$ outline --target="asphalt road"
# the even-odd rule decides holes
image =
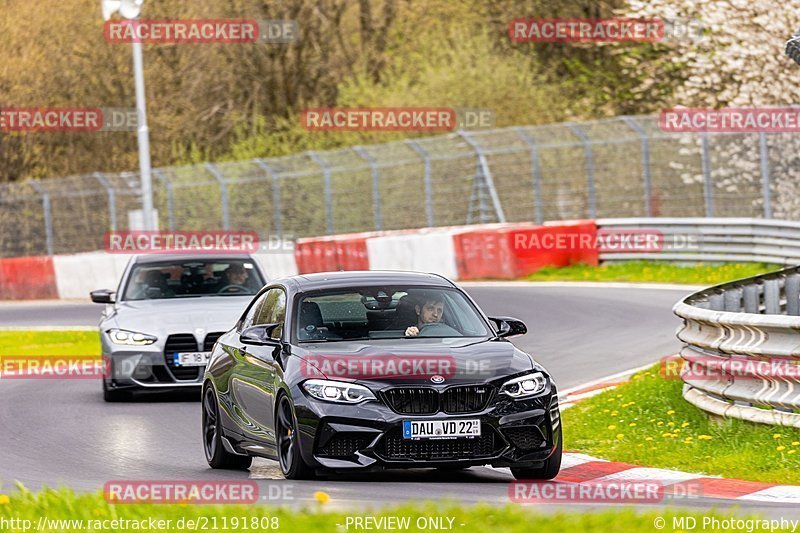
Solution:
[[[111,480],[164,480],[259,479],[261,494],[269,496],[271,485],[283,498],[271,503],[301,505],[311,502],[315,491],[323,490],[332,496],[332,506],[360,509],[416,499],[448,499],[469,502],[508,503],[509,471],[480,468],[446,474],[431,470],[402,471],[310,482],[283,481],[275,463],[257,459],[249,473],[224,472],[209,470],[204,459],[200,437],[200,408],[193,396],[186,398],[153,398],[118,404],[103,403],[99,384],[93,380],[35,381],[0,381],[0,481],[7,490],[15,479],[29,488],[66,485],[77,490],[96,490]],[[532,353],[550,370],[562,390],[651,362],[677,351],[678,345],[674,333],[679,321],[671,314],[671,307],[688,290],[545,286],[522,287],[468,286],[468,290],[488,314],[515,315],[527,323],[530,333],[514,342]],[[95,325],[102,307],[97,304],[0,304],[0,326]],[[716,502],[702,499],[691,504],[707,508]],[[767,508],[768,514],[786,514],[788,508]]]

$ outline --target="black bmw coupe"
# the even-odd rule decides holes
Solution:
[[[559,472],[562,453],[562,432],[556,387],[547,372],[531,356],[515,347],[507,338],[528,332],[524,323],[510,317],[486,317],[467,294],[446,278],[432,274],[372,271],[319,273],[274,280],[257,294],[232,330],[219,337],[204,375],[202,411],[203,442],[207,461],[212,468],[248,469],[254,455],[277,460],[285,477],[295,480],[344,472],[405,468],[465,468],[477,465],[507,467],[519,479],[552,479]]]

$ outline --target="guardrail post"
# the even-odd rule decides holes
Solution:
[[[587,177],[587,185],[589,218],[597,218],[597,205],[594,172],[594,168],[593,153],[590,140],[583,130],[575,123],[564,123],[579,139],[583,145]]]
[[[514,129],[522,140],[528,145],[530,149],[531,169],[533,182],[534,202],[535,220],[537,224],[541,224],[543,221],[542,194],[541,189],[541,172],[537,146],[534,141],[523,128],[519,127]]]
[[[218,169],[214,163],[206,163],[206,167],[209,171],[218,181],[221,196],[222,218],[223,230],[230,230],[230,220],[229,203],[227,183],[225,177]]]
[[[423,159],[424,167],[424,176],[425,202],[427,222],[428,227],[434,227],[434,212],[432,200],[431,160],[428,151],[424,148],[416,141],[412,139],[408,139],[404,142],[410,147]]]
[[[759,285],[751,283],[752,284],[745,285],[743,290],[744,313],[759,314]]]
[[[780,281],[776,279],[770,279],[768,280],[764,280],[764,292],[765,314],[780,314]]]
[[[714,217],[713,184],[711,180],[711,171],[709,151],[709,137],[707,132],[700,132],[701,144],[701,160],[704,188],[705,214],[706,217]]]
[[[372,194],[374,214],[374,222],[375,230],[382,230],[383,228],[381,209],[380,178],[378,164],[374,157],[362,146],[353,147],[354,152],[366,161],[370,166],[372,181]]]
[[[786,276],[784,288],[786,300],[786,307],[787,315],[796,316],[800,316],[800,275],[796,274]]]
[[[281,193],[280,189],[279,176],[265,160],[259,158],[254,160],[258,166],[264,170],[272,182],[273,223],[276,232],[282,240],[283,234],[281,212]]]
[[[709,306],[710,310],[717,311],[724,311],[724,297],[722,293],[715,293],[708,296]]]
[[[724,300],[724,311],[731,312],[740,312],[742,308],[742,289],[737,287],[726,290],[723,294]]]
[[[326,215],[326,226],[328,235],[332,235],[334,232],[334,225],[332,203],[332,189],[330,169],[316,152],[309,151],[307,154],[322,170],[323,174],[324,188],[324,196]]]
[[[505,223],[506,219],[493,179],[489,165],[484,151],[478,142],[474,140],[468,132],[461,130],[457,132],[475,151],[478,159],[478,168],[485,184],[488,189],[493,205],[498,222]],[[485,209],[483,205],[483,195],[480,195],[481,207],[480,211],[481,215],[481,222],[488,222],[488,218],[485,214]]]
[[[110,228],[112,231],[116,230],[116,212],[115,191],[103,174],[99,172],[95,172],[93,175],[101,184],[106,189],[108,198],[108,205]]]
[[[52,210],[51,206],[50,195],[36,180],[30,180],[29,182],[34,190],[36,190],[42,198],[42,205],[44,218],[46,247],[47,255],[50,256],[54,255],[53,240]]]
[[[650,152],[649,137],[646,131],[630,116],[622,116],[622,120],[641,137],[642,164],[643,168],[643,183],[645,207],[645,216],[652,217],[652,186],[651,181]]]
[[[173,186],[169,178],[159,169],[153,169],[152,174],[164,184],[167,197],[168,225],[170,231],[175,231],[174,201]]]
[[[770,185],[770,178],[767,139],[765,132],[759,132],[759,139],[760,163],[762,186],[763,206],[764,218],[768,219],[772,218],[771,196]]]

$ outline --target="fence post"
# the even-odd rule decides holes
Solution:
[[[765,132],[759,132],[760,165],[762,184],[764,218],[768,219],[772,218],[769,165],[767,139]]]
[[[332,199],[331,176],[330,169],[316,152],[308,151],[308,155],[317,165],[321,167],[323,173],[324,187],[324,197],[326,213],[326,220],[327,234],[331,236],[334,232],[334,227]]]
[[[44,218],[47,256],[51,256],[54,255],[53,248],[53,231],[51,207],[50,195],[49,192],[45,191],[39,182],[35,180],[30,180],[28,183],[38,192],[42,199],[42,203]]]
[[[535,220],[537,224],[541,224],[544,218],[542,204],[541,177],[541,172],[537,146],[532,138],[521,126],[514,129],[520,137],[530,148],[531,168],[533,183]]]
[[[641,137],[642,164],[643,168],[643,183],[645,206],[645,217],[652,217],[652,184],[650,162],[650,152],[649,137],[646,131],[635,121],[633,117],[623,115],[622,120]]]
[[[166,175],[164,175],[160,169],[153,169],[152,174],[164,184],[167,196],[168,226],[170,231],[174,231],[175,227],[174,206],[174,202],[173,187],[172,183]]]
[[[230,222],[229,203],[227,182],[224,176],[213,163],[206,163],[206,167],[209,171],[218,181],[221,195],[222,213],[222,219],[223,229],[227,231],[230,229]]]
[[[764,281],[764,299],[765,309],[764,314],[771,314],[775,315],[780,314],[780,288],[778,279],[769,279]]]
[[[576,123],[564,123],[580,140],[584,149],[585,161],[587,176],[587,186],[588,198],[589,218],[593,219],[597,217],[597,205],[594,172],[593,152],[589,138],[580,128]]]
[[[790,316],[796,316],[800,315],[800,274],[789,274],[785,279],[785,283],[784,288],[786,300],[786,314]]]
[[[423,159],[424,167],[424,176],[425,202],[427,222],[428,227],[434,227],[434,212],[432,198],[431,160],[428,152],[415,140],[411,139],[407,139],[405,142]]]
[[[701,160],[704,183],[705,215],[707,217],[714,217],[714,205],[712,192],[713,190],[713,185],[711,179],[711,173],[709,151],[709,141],[708,132],[700,132],[701,142]]]
[[[279,177],[278,173],[273,170],[265,160],[259,158],[255,160],[256,164],[265,171],[272,181],[273,220],[276,233],[283,239],[283,234],[281,212],[281,195]]]
[[[108,198],[108,205],[110,228],[113,232],[117,229],[116,218],[116,213],[115,190],[101,172],[96,172],[92,174],[101,184],[106,189]]]
[[[478,168],[488,189],[494,208],[499,223],[505,223],[506,219],[493,179],[486,155],[483,149],[478,142],[474,140],[468,132],[461,130],[457,132],[475,151],[478,159]],[[484,214],[485,210],[482,205],[481,210],[481,218],[483,223],[485,215]]]
[[[372,194],[374,214],[374,220],[375,230],[383,230],[381,206],[380,181],[379,169],[378,164],[374,157],[362,146],[353,147],[354,152],[367,161],[370,167],[372,179]]]

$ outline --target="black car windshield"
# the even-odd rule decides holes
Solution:
[[[124,291],[123,300],[169,299],[208,296],[234,296],[253,295],[265,284],[251,260],[242,259],[211,258],[207,260],[174,260],[152,263],[135,264],[129,277]]]
[[[300,342],[318,342],[363,339],[381,339],[427,337],[440,338],[485,337],[492,335],[484,320],[471,302],[457,289],[404,286],[387,287],[368,287],[314,292],[302,298],[296,315],[297,337]]]

